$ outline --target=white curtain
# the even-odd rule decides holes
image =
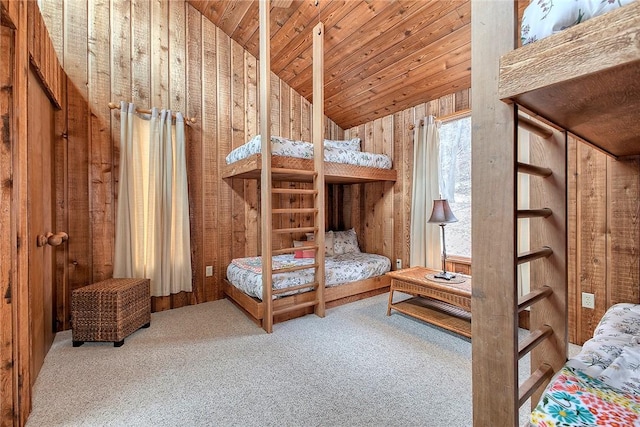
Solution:
[[[114,265],[114,277],[142,277],[151,279],[151,295],[156,296],[165,296],[183,291],[192,291],[192,278],[188,196],[186,166],[184,118],[178,112],[173,125],[171,111],[153,109],[151,115],[141,115],[137,113],[134,105],[121,102],[121,113],[120,180],[119,184]]]
[[[440,227],[436,224],[426,223],[431,215],[433,200],[440,198],[439,185],[439,138],[437,125],[433,116],[423,118],[424,126],[417,123],[414,130],[414,161],[412,197],[410,245],[410,266],[422,266],[440,270],[442,266],[440,235]]]

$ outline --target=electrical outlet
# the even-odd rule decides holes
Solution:
[[[210,277],[213,276],[213,266],[206,266],[206,277]]]
[[[583,292],[582,295],[582,307],[587,308],[594,309],[595,307],[595,298],[594,294],[590,293],[587,293]]]
[[[398,270],[402,269],[402,261],[401,259],[397,259],[396,262],[396,269]]]

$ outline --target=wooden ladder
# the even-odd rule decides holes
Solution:
[[[310,268],[314,268],[314,278],[313,282],[301,284],[296,286],[282,289],[271,289],[271,296],[277,296],[282,294],[311,288],[314,295],[312,299],[303,299],[279,308],[273,308],[266,315],[273,317],[289,312],[313,306],[316,315],[324,317],[325,304],[324,297],[325,278],[324,269],[325,265],[324,238],[324,225],[320,214],[323,210],[321,208],[320,199],[323,195],[324,179],[314,170],[293,170],[281,168],[273,168],[273,172],[290,174],[295,173],[300,176],[312,177],[313,188],[285,188],[271,187],[271,194],[275,196],[289,196],[294,195],[305,196],[312,195],[314,202],[313,207],[271,209],[271,219],[278,215],[307,214],[312,213],[314,223],[310,226],[304,226],[281,228],[272,228],[273,237],[283,234],[290,234],[294,236],[314,232],[314,240],[307,242],[304,246],[298,247],[293,246],[270,251],[272,255],[289,254],[302,250],[313,250],[315,254],[314,263],[310,265],[296,266],[277,269],[272,271],[273,274],[278,273],[292,272]],[[272,244],[274,239],[270,239]]]
[[[519,137],[515,138],[516,162],[515,167],[518,174],[532,177],[529,187],[532,202],[543,207],[518,209],[520,186],[516,184],[515,222],[519,223],[515,230],[518,243],[523,219],[531,219],[530,241],[532,250],[518,253],[514,263],[514,273],[517,278],[519,266],[530,262],[531,279],[530,292],[518,298],[516,309],[518,314],[530,309],[530,334],[518,343],[517,363],[527,354],[531,353],[531,376],[519,386],[518,403],[519,408],[531,397],[532,409],[552,375],[566,363],[568,339],[567,322],[567,215],[566,194],[567,182],[567,133],[550,129],[520,114],[514,106],[515,122],[519,128],[530,132],[530,147],[523,148]],[[530,157],[530,162],[518,161],[523,157]],[[516,328],[519,316],[515,316]]]
[[[324,233],[325,226],[324,209],[325,202],[324,175],[324,106],[323,77],[324,27],[320,21],[313,29],[313,122],[312,130],[314,149],[314,170],[271,168],[271,119],[270,60],[270,33],[269,2],[259,1],[260,82],[268,82],[261,85],[260,96],[261,172],[261,225],[263,234],[261,248],[262,263],[263,307],[262,327],[267,333],[271,333],[273,329],[274,316],[312,306],[317,315],[323,317],[325,312],[324,288],[325,284],[325,270]],[[313,267],[315,271],[313,282],[282,290],[273,290],[273,255],[293,252],[305,249],[315,250],[315,260]],[[272,204],[273,195],[291,195],[289,194],[313,195],[314,203],[312,208],[273,209]],[[272,236],[287,233],[294,235],[314,231],[314,243],[304,247],[292,247],[274,250]],[[313,213],[313,226],[273,229],[273,218],[276,214]],[[275,172],[280,176],[297,176],[302,182],[312,178],[313,189],[292,189],[274,188],[272,179]],[[273,297],[286,292],[305,289],[313,287],[313,298],[293,299],[293,303],[274,309]],[[309,266],[280,269],[276,272],[293,271],[310,268]]]

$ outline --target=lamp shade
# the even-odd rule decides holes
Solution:
[[[448,201],[445,199],[438,199],[433,201],[433,208],[431,216],[428,221],[430,223],[437,223],[441,224],[457,222],[457,219],[451,210]]]

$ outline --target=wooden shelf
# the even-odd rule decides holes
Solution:
[[[637,40],[640,23],[640,1],[628,5],[591,19],[560,32],[507,53],[500,59],[499,98],[505,101],[517,103],[533,113],[585,140],[607,153],[617,157],[640,154],[640,121],[636,120],[640,108],[640,45]]]
[[[391,308],[396,310],[402,313],[432,324],[457,333],[466,337],[471,338],[471,313],[446,303],[422,297],[414,297],[409,299],[392,304]]]

